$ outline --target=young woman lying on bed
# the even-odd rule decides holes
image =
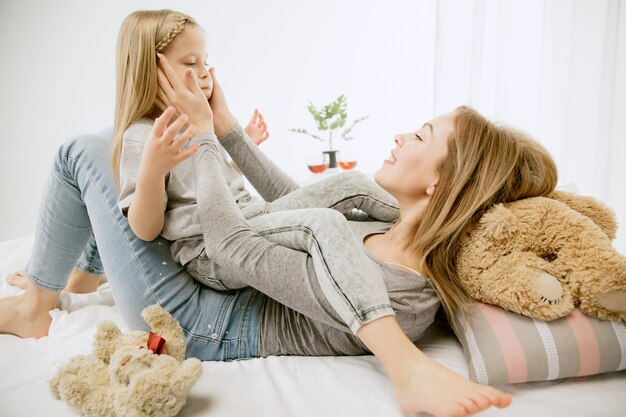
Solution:
[[[204,93],[177,81],[169,57],[160,61],[165,74],[158,87],[178,97],[176,106],[187,113],[167,127],[175,111],[170,106],[150,128],[150,140],[176,145],[184,151],[194,148],[186,162],[195,165],[198,204],[215,208],[200,213],[207,255],[219,266],[220,279],[250,285],[222,292],[201,284],[170,256],[169,242],[160,236],[150,243],[137,238],[117,204],[119,194],[114,173],[108,162],[110,139],[88,134],[71,140],[60,147],[44,194],[33,251],[26,270],[29,281],[24,294],[0,300],[0,331],[28,338],[46,335],[51,321],[47,311],[54,308],[71,272],[93,232],[116,304],[129,326],[142,329],[141,309],[157,302],[178,318],[188,338],[188,355],[207,360],[228,360],[279,355],[358,355],[371,352],[381,360],[395,387],[401,408],[408,412],[424,410],[438,416],[469,415],[492,406],[507,407],[511,396],[490,387],[475,384],[455,374],[424,355],[413,343],[431,322],[438,305],[437,294],[450,318],[463,309],[466,297],[456,279],[454,257],[461,234],[485,209],[500,202],[547,194],[556,186],[556,165],[543,147],[519,132],[493,125],[474,110],[463,107],[429,121],[414,132],[396,135],[394,149],[374,177],[377,184],[397,199],[400,216],[395,223],[350,221],[341,215],[330,217],[328,234],[344,233],[340,238],[352,245],[355,236],[367,264],[351,263],[349,273],[332,282],[336,294],[329,294],[327,282],[320,278],[312,254],[287,247],[293,231],[301,233],[297,218],[281,217],[276,229],[266,227],[262,235],[254,231],[237,206],[223,176],[222,145],[269,203],[294,193],[329,191],[344,192],[341,181],[354,181],[355,175],[331,177],[331,182],[300,188],[252,144],[233,118],[214,73],[202,68],[194,75],[200,79],[210,77],[214,86],[205,109],[188,105]],[[154,28],[153,39],[182,17],[161,12],[162,19]],[[184,120],[211,126],[192,137],[193,127],[176,137]],[[155,92],[150,112],[155,113]],[[322,253],[322,258],[342,255]],[[372,277],[362,271],[375,271]]]

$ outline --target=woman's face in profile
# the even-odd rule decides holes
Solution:
[[[399,200],[416,200],[425,196],[428,188],[436,186],[439,176],[438,168],[447,154],[447,143],[454,130],[454,113],[449,113],[435,118],[427,122],[415,131],[396,135],[394,139],[395,146],[391,151],[387,159],[383,161],[383,165],[375,174],[375,181],[383,188]]]

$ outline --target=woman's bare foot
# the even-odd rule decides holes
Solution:
[[[0,333],[7,333],[16,335],[23,338],[34,337],[39,338],[47,335],[51,322],[49,311],[55,308],[59,297],[59,293],[43,289],[28,281],[24,293],[13,297],[0,298]]]
[[[67,284],[63,291],[73,293],[81,294],[90,293],[96,291],[100,282],[100,276],[91,274],[76,268],[74,268],[71,273]],[[24,270],[19,270],[13,274],[7,275],[6,279],[9,284],[19,288],[26,289],[27,284],[29,281]]]
[[[493,406],[501,408],[508,406],[511,402],[511,395],[491,387],[478,384],[468,380],[442,366],[419,351],[412,363],[405,363],[406,368],[403,376],[394,380],[397,396],[401,409],[405,412],[417,412],[424,411],[439,417],[458,417],[471,415]]]

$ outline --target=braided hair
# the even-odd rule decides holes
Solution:
[[[173,41],[175,37],[185,29],[186,24],[189,20],[189,18],[185,16],[180,16],[177,20],[174,26],[166,36],[160,41],[156,45],[156,52],[161,52]]]

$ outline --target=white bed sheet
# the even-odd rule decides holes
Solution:
[[[364,356],[331,358],[275,357],[225,363],[203,362],[204,373],[191,392],[188,402],[179,416],[275,417],[280,416],[403,416],[396,405],[392,387],[382,368],[375,358]],[[0,335],[0,416],[74,416],[78,414],[51,395],[47,383],[59,365],[73,355],[89,353],[91,340],[97,324],[104,320],[112,320],[125,329],[106,283],[94,294],[62,296],[62,309],[52,311],[53,321],[49,336],[41,339],[22,339],[9,335]],[[626,417],[626,371],[597,376],[549,382],[508,385],[501,388],[513,394],[513,404],[505,410],[492,409],[480,414],[484,416],[541,417],[567,416]],[[433,327],[419,344],[425,352],[454,371],[467,376],[467,367],[460,344],[448,332]],[[34,239],[30,237],[0,243],[0,298],[20,292],[5,282],[5,275],[25,266]]]

